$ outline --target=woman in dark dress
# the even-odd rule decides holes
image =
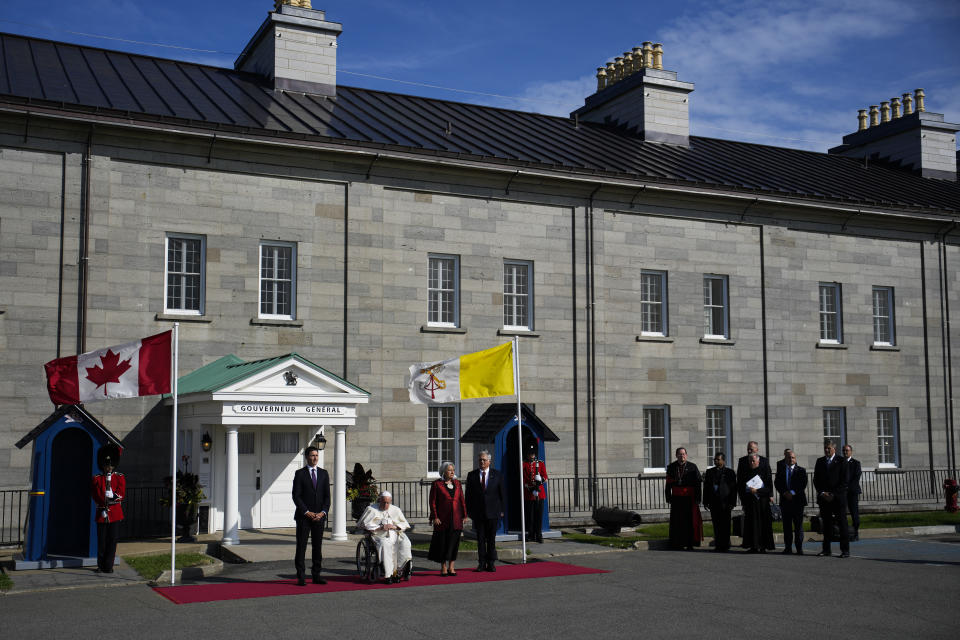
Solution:
[[[441,576],[456,576],[454,566],[463,529],[463,522],[466,517],[466,510],[463,490],[460,482],[456,477],[453,463],[444,460],[439,469],[440,478],[432,484],[429,496],[430,520],[434,528],[429,551],[428,558],[441,564]]]

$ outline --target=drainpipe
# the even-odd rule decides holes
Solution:
[[[576,244],[576,207],[572,207],[571,212],[571,244],[572,278],[572,294],[571,298],[572,314],[572,354],[573,376],[573,422],[574,438],[573,442],[574,452],[574,484],[573,501],[574,507],[579,507],[579,450],[578,439],[579,435],[578,406],[577,316],[577,267]]]
[[[84,176],[81,197],[81,233],[78,263],[78,299],[77,322],[77,346],[76,353],[84,353],[86,349],[88,302],[89,253],[91,173],[92,139],[94,129],[91,125],[89,131],[82,162],[82,168]]]
[[[925,251],[924,242],[920,241],[921,278],[924,360],[927,422],[928,444],[928,455],[930,486],[931,495],[935,495],[938,489],[935,476],[934,465],[932,410],[930,379],[929,344],[927,300],[927,290],[925,266]]]
[[[764,225],[758,226],[759,236],[761,292],[761,312],[763,379],[764,425],[764,450],[770,457],[769,432],[769,402],[768,379],[767,325],[766,302],[765,271]]]
[[[946,395],[947,407],[948,463],[952,475],[956,476],[956,448],[954,426],[954,407],[953,398],[952,365],[951,327],[950,316],[948,259],[946,237],[958,227],[955,220],[941,236],[940,241],[940,248],[942,255],[942,301],[944,312],[942,320],[944,324],[945,344],[944,349],[945,355]]]
[[[595,262],[594,239],[594,196],[604,185],[598,185],[590,195],[586,216],[587,278],[587,302],[588,390],[588,471],[590,478],[590,507],[597,507],[597,479],[596,378],[595,293]]]
[[[344,184],[344,221],[343,244],[344,265],[343,268],[343,324],[342,328],[343,338],[342,367],[342,375],[344,380],[349,380],[348,371],[348,295],[349,291],[348,272],[349,228],[349,198],[351,183]]]
[[[63,301],[64,269],[64,261],[65,219],[66,183],[66,174],[67,166],[66,153],[62,155],[61,175],[61,198],[59,251],[58,276],[57,317],[56,357],[61,358],[62,323]]]

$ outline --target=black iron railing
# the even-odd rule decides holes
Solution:
[[[664,478],[660,476],[603,476],[592,482],[589,478],[553,477],[548,482],[548,495],[551,514],[568,517],[590,515],[593,506],[608,506],[643,512],[654,512],[668,509],[664,496]],[[943,494],[942,483],[950,474],[948,469],[925,470],[896,470],[864,471],[861,478],[861,504],[901,504],[940,502]],[[124,503],[125,518],[121,527],[121,539],[137,539],[168,536],[170,532],[170,508],[159,503],[166,490],[163,486],[129,487]],[[29,494],[27,489],[0,490],[0,546],[20,545],[23,540]],[[430,484],[419,480],[378,481],[379,490],[388,490],[408,518],[427,518],[429,511],[428,499]],[[815,493],[811,473],[807,491],[809,504],[815,505]],[[591,502],[591,494],[597,497]]]

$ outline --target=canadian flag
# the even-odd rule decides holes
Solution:
[[[45,364],[48,391],[51,399],[55,404],[77,404],[100,400],[169,393],[171,376],[171,330],[133,342],[73,356],[55,359]]]

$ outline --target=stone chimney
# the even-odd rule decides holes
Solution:
[[[597,71],[598,87],[596,93],[586,98],[584,106],[572,113],[571,117],[582,121],[602,123],[621,128],[645,140],[689,147],[689,95],[694,89],[693,83],[678,81],[676,72],[663,70],[663,49],[660,43],[644,42],[642,47],[635,47]]]
[[[843,144],[830,149],[828,153],[851,157],[866,158],[914,172],[924,177],[957,181],[957,157],[956,132],[960,130],[960,125],[944,122],[944,115],[926,111],[924,89],[916,89],[913,94],[907,93],[902,94],[903,114],[899,97],[891,97],[892,117],[885,110],[881,121],[874,117],[876,106],[871,106],[870,126],[866,126],[865,110],[860,110],[858,131],[843,137]]]
[[[325,12],[312,9],[310,0],[276,0],[275,10],[271,12],[235,62],[235,70],[253,73],[265,78],[274,90],[284,90],[331,96],[335,96],[337,39],[342,30],[341,24],[325,21]]]

